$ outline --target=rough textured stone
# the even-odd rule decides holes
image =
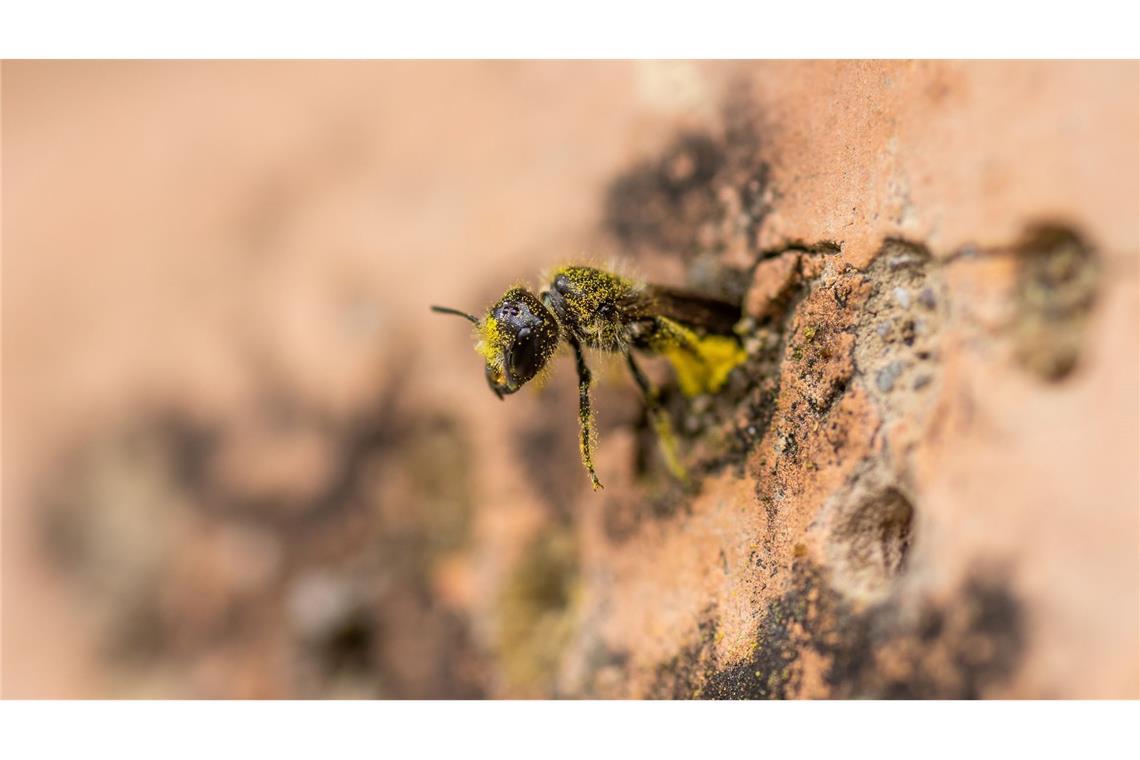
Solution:
[[[1140,697],[1138,313],[1140,74],[1134,62],[764,62],[760,63],[4,63],[4,696],[416,697],[533,696],[690,698]],[[515,283],[541,284],[539,273],[574,258],[613,263],[658,282],[692,287],[745,305],[739,330],[749,358],[716,396],[684,400],[661,361],[644,361],[672,421],[691,483],[671,479],[625,367],[593,357],[602,492],[592,492],[577,458],[574,363],[560,356],[546,385],[500,401],[488,393],[467,323],[427,311],[432,302],[479,312]],[[123,128],[147,124],[145,146]]]
[[[797,281],[799,273],[800,254],[796,252],[788,252],[774,259],[760,262],[754,270],[752,285],[748,291],[744,306],[745,313],[758,320],[764,320],[779,315],[786,305],[786,301]]]

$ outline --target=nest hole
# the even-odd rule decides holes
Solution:
[[[837,586],[851,596],[872,600],[885,596],[895,581],[907,568],[910,550],[914,536],[914,508],[910,500],[895,487],[886,487],[856,500],[850,508],[841,510],[828,539],[828,552],[832,561]]]

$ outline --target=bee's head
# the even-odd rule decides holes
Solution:
[[[463,312],[434,306],[435,311],[458,314],[472,321],[476,326],[479,338],[476,349],[486,360],[485,374],[491,390],[501,398],[516,391],[535,376],[547,363],[557,348],[559,337],[559,326],[554,314],[533,294],[521,287],[511,289],[493,306],[482,320]]]

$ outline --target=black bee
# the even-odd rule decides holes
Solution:
[[[482,318],[454,309],[432,305],[432,311],[462,316],[475,324],[478,337],[476,349],[486,360],[485,376],[492,391],[501,398],[516,391],[545,369],[562,340],[574,351],[579,381],[580,452],[595,490],[603,487],[596,474],[591,453],[595,437],[589,392],[591,374],[583,353],[583,346],[624,355],[633,378],[642,391],[669,469],[682,480],[686,474],[677,459],[671,428],[655,390],[634,359],[633,350],[667,357],[674,366],[681,390],[688,396],[717,392],[729,374],[746,356],[733,330],[741,315],[739,306],[677,289],[642,283],[628,277],[593,267],[573,265],[555,270],[548,289],[536,296],[523,287],[512,287]]]

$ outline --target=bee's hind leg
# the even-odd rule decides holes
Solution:
[[[583,463],[591,479],[594,490],[601,490],[603,486],[598,478],[593,464],[592,451],[595,436],[589,391],[592,376],[589,368],[586,363],[580,342],[571,337],[569,341],[575,354],[579,385],[580,451]]]
[[[673,476],[684,483],[688,483],[688,473],[679,460],[677,443],[668,414],[660,404],[657,390],[653,387],[636,362],[631,352],[626,352],[627,363],[636,383],[642,392],[650,419],[657,437],[662,455],[668,469]]]

